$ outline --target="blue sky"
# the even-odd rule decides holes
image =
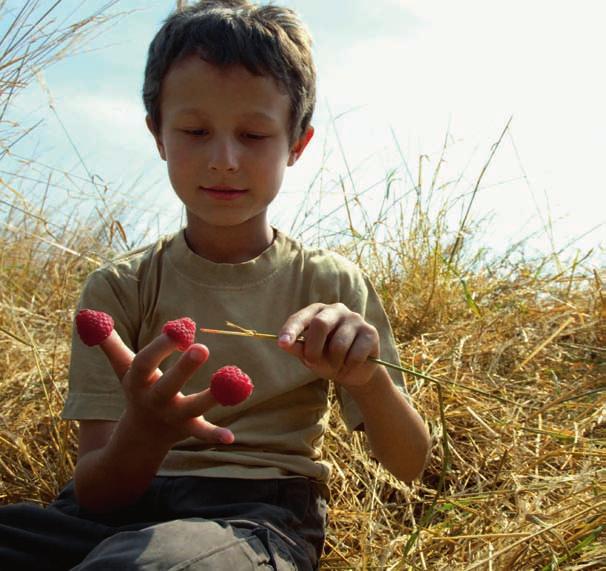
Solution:
[[[319,78],[315,141],[296,166],[288,170],[283,189],[271,210],[272,221],[288,231],[307,191],[311,222],[319,217],[318,204],[326,212],[343,201],[339,179],[344,178],[348,193],[374,187],[363,195],[369,210],[384,194],[386,174],[395,171],[395,190],[404,194],[417,176],[420,155],[426,185],[430,183],[446,139],[447,146],[439,177],[443,199],[461,197],[455,207],[457,219],[492,149],[511,116],[511,125],[485,175],[472,212],[478,217],[489,216],[491,221],[481,239],[498,250],[535,232],[531,245],[543,251],[562,247],[595,226],[600,227],[573,244],[583,250],[606,244],[606,190],[602,168],[606,122],[606,82],[601,71],[606,42],[601,26],[606,10],[601,1],[581,0],[577,3],[461,0],[457,2],[430,0],[284,0],[280,2],[299,11],[313,33]],[[45,123],[18,150],[23,156],[35,156],[74,175],[88,176],[55,115],[49,111],[49,92],[58,115],[89,170],[107,182],[108,192],[116,196],[138,197],[132,217],[155,216],[154,232],[171,231],[180,225],[180,209],[145,124],[140,92],[147,47],[162,20],[175,5],[174,1],[121,0],[109,12],[129,12],[112,23],[103,34],[78,49],[86,53],[71,56],[45,70],[41,82],[35,82],[16,100],[12,113],[26,126],[44,117]],[[59,13],[87,16],[106,2],[64,0]],[[552,238],[541,228],[551,223]],[[341,209],[337,222],[343,222],[345,214]],[[354,170],[351,184],[347,170]],[[7,7],[20,5],[9,0]]]

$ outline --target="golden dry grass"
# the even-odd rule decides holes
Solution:
[[[335,414],[327,451],[338,467],[331,486],[335,497],[325,568],[466,569],[602,569],[606,561],[603,531],[606,524],[606,346],[606,295],[600,275],[538,279],[523,272],[513,280],[476,276],[470,281],[482,314],[480,318],[463,309],[462,295],[439,300],[444,316],[418,335],[408,335],[423,304],[401,302],[392,314],[400,344],[402,361],[437,377],[457,381],[520,404],[511,405],[462,389],[438,387],[423,380],[408,379],[408,388],[415,405],[431,426],[435,444],[431,461],[421,483],[403,486],[363,454],[362,436],[349,437]],[[395,295],[415,299],[411,279],[396,286]],[[394,290],[384,293],[388,308]]]
[[[434,440],[433,456],[421,482],[407,486],[397,481],[366,454],[363,436],[348,434],[334,406],[325,451],[335,466],[331,487],[333,497],[324,565],[325,569],[421,568],[425,569],[510,568],[520,569],[599,568],[606,556],[602,533],[606,522],[605,468],[606,464],[606,405],[604,399],[606,360],[606,293],[603,286],[604,273],[538,278],[526,271],[501,279],[479,274],[468,280],[482,315],[473,314],[447,272],[437,276],[433,296],[441,311],[420,332],[418,322],[428,313],[422,296],[430,294],[413,276],[377,282],[400,345],[402,363],[442,379],[458,382],[519,404],[514,406],[467,390],[408,377],[407,383],[413,402],[430,426]],[[42,225],[32,225],[27,233],[16,228],[2,236],[0,318],[1,369],[0,374],[0,500],[4,503],[26,500],[47,503],[70,476],[73,468],[75,433],[73,425],[59,420],[66,385],[71,315],[83,278],[97,263],[53,247],[41,250]],[[80,228],[79,243],[66,244],[72,251],[87,251],[99,236],[87,237]],[[377,269],[367,268],[374,277],[381,275]]]
[[[445,208],[432,216],[421,198],[417,198],[407,225],[376,221],[356,233],[352,216],[346,218],[338,249],[366,269],[381,295],[398,340],[402,363],[448,383],[441,385],[408,375],[407,386],[414,404],[429,424],[434,441],[432,456],[421,481],[407,486],[397,481],[366,454],[364,435],[347,433],[334,404],[324,453],[334,464],[330,521],[322,569],[601,569],[606,567],[606,308],[605,269],[547,257],[517,265],[506,256],[489,263],[473,250],[473,233],[467,220],[460,226],[466,233],[466,246],[446,238]],[[124,237],[111,204],[100,204],[98,222],[76,214],[57,227],[55,213],[35,189],[28,195],[26,183],[28,172],[40,179],[41,166],[30,160],[12,179],[1,178],[2,224],[0,240],[0,504],[26,500],[46,504],[73,474],[76,427],[59,419],[66,388],[71,317],[85,275],[121,248]],[[9,85],[8,70],[18,69],[20,58],[2,59],[4,84]],[[22,132],[3,132],[2,145],[5,151]]]

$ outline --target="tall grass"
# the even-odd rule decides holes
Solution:
[[[369,456],[363,434],[348,434],[333,402],[324,456],[336,466],[330,485],[333,495],[323,569],[597,569],[606,566],[604,530],[606,523],[605,464],[606,456],[606,313],[605,268],[589,266],[586,261],[561,257],[517,262],[511,251],[500,257],[490,256],[476,238],[480,223],[472,217],[475,191],[463,197],[436,192],[442,154],[433,173],[424,174],[420,158],[416,172],[394,170],[374,189],[372,213],[364,190],[355,188],[355,178],[344,174],[341,184],[343,202],[333,215],[341,225],[320,239],[361,265],[375,283],[393,325],[403,364],[442,381],[441,385],[410,374],[406,383],[414,404],[429,424],[435,445],[423,480],[407,486],[396,480]],[[47,199],[62,175],[61,165],[47,166],[25,159],[20,170],[0,178],[0,396],[0,501],[7,503],[26,500],[46,505],[71,476],[74,466],[76,433],[73,424],[59,420],[65,395],[71,318],[83,280],[90,271],[130,245],[119,221],[121,205],[99,199],[92,210],[83,212],[77,199],[63,203],[60,212]],[[3,162],[18,139],[29,136],[29,127],[11,124],[10,103],[30,81],[34,62],[38,69],[65,55],[74,33],[83,33],[108,19],[92,17],[63,31],[40,33],[52,23],[52,10],[45,15],[36,2],[27,2],[0,43],[0,93]],[[292,233],[303,236],[305,227],[330,214],[303,208]],[[395,178],[400,175],[413,181],[408,191],[396,191]],[[463,202],[462,216],[453,223],[452,209]],[[476,177],[477,189],[493,155]],[[507,124],[492,148],[497,152]]]

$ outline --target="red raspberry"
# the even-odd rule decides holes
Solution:
[[[188,317],[184,317],[173,321],[168,321],[161,331],[174,341],[178,343],[177,349],[181,351],[186,351],[190,345],[194,343],[196,328],[196,323]]]
[[[111,316],[101,311],[86,309],[81,309],[76,316],[75,320],[78,333],[82,341],[89,346],[94,346],[99,344],[105,340],[111,333],[114,327],[114,322]]]
[[[213,397],[223,406],[233,406],[238,404],[248,398],[254,389],[254,386],[249,376],[236,366],[224,366],[216,371],[211,377],[210,390]]]

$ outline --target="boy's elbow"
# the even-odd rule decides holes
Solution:
[[[410,484],[421,479],[431,456],[431,439],[428,432],[426,436],[422,441],[418,443],[414,453],[407,455],[403,462],[392,468],[389,466],[385,466],[395,477],[406,484]]]
[[[428,462],[429,452],[424,456],[422,461],[417,464],[409,465],[409,468],[405,472],[400,475],[394,474],[398,479],[407,484],[410,484],[421,479],[423,475]]]
[[[418,463],[412,477],[408,483],[421,479],[430,459],[432,450],[432,440],[429,431],[425,427],[425,433],[419,448],[420,448],[418,456]]]

